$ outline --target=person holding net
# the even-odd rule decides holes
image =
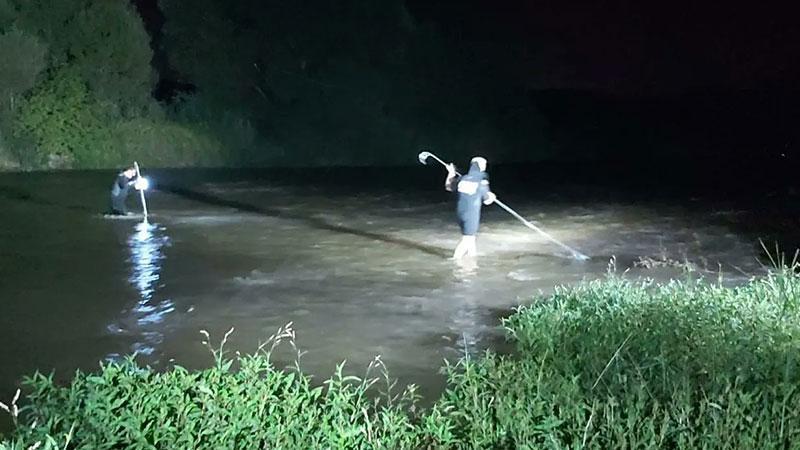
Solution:
[[[477,257],[476,237],[479,229],[481,209],[482,205],[490,205],[496,198],[495,194],[490,191],[487,171],[487,160],[479,155],[471,159],[469,173],[460,176],[452,163],[446,165],[448,173],[445,182],[445,190],[458,193],[457,207],[457,216],[462,236],[453,253],[453,260],[460,260],[466,256],[471,257]]]

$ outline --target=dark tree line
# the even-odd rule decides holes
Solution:
[[[318,0],[282,1],[161,0],[158,4],[163,22],[156,45],[158,60],[154,66],[153,42],[136,8],[124,1],[80,0],[0,0],[0,141],[0,165],[25,168],[108,167],[136,158],[152,165],[345,165],[409,163],[419,147],[433,147],[456,156],[480,152],[495,158],[513,159],[529,152],[533,143],[544,156],[545,145],[519,133],[540,126],[541,120],[520,94],[507,89],[494,71],[500,68],[482,65],[471,55],[456,50],[433,25],[417,22],[401,0],[383,2]],[[158,81],[168,77],[174,86],[192,87],[158,102],[153,96]]]
[[[151,95],[157,76],[151,67],[152,53],[149,37],[136,10],[128,2],[93,0],[0,0],[0,87],[0,165],[22,168],[110,167],[126,163],[134,157],[153,165],[183,165],[223,162],[225,151],[211,132],[199,124],[186,124],[175,120]]]

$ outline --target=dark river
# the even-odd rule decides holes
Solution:
[[[160,369],[174,363],[193,368],[210,366],[212,358],[202,344],[201,330],[207,330],[215,342],[234,327],[229,349],[250,352],[285,323],[293,323],[299,348],[307,351],[299,365],[318,379],[329,376],[337,363],[346,360],[350,373],[361,373],[378,354],[401,384],[417,383],[425,396],[434,397],[444,384],[438,368],[465,353],[503,345],[499,318],[557,285],[604,276],[614,255],[618,272],[665,279],[682,274],[679,264],[689,262],[699,273],[716,279],[720,270],[733,283],[762,272],[756,237],[731,224],[744,212],[731,203],[638,191],[634,196],[590,185],[551,183],[493,173],[493,188],[501,199],[554,236],[592,257],[588,262],[575,261],[496,206],[485,207],[476,265],[458,265],[448,259],[459,237],[452,198],[441,189],[444,174],[441,168],[420,167],[401,170],[336,170],[252,172],[198,171],[150,171],[154,185],[147,195],[151,221],[106,219],[103,214],[114,173],[0,174],[0,399],[9,400],[24,374],[55,370],[58,379],[67,379],[76,368],[95,369],[100,362],[136,352],[141,362]],[[131,194],[128,205],[139,211],[138,198]],[[287,352],[279,363],[293,362]]]

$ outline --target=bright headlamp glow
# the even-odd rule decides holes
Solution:
[[[150,185],[150,183],[148,179],[144,177],[139,177],[134,184],[135,189],[140,190],[145,190],[149,189]]]

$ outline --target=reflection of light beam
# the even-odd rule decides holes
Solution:
[[[163,322],[164,318],[175,310],[173,302],[169,300],[165,300],[154,306],[144,306],[136,309],[138,313],[143,314],[136,322],[140,325],[149,325]]]
[[[157,226],[144,222],[136,225],[136,231],[129,240],[131,252],[131,261],[133,265],[133,272],[130,279],[131,283],[136,287],[140,295],[140,304],[145,303],[151,299],[154,292],[154,287],[160,278],[160,262],[163,257],[160,251],[165,239],[155,235],[154,232]]]
[[[139,299],[131,311],[134,315],[133,319],[138,327],[142,327],[140,335],[142,341],[134,344],[133,348],[135,352],[147,355],[153,354],[156,346],[160,344],[163,339],[163,335],[160,329],[148,329],[145,327],[154,326],[163,322],[165,317],[175,310],[172,300],[153,301],[160,279],[161,265],[164,258],[162,247],[168,242],[168,238],[160,233],[157,225],[145,222],[135,225],[135,231],[129,236],[128,243],[130,252],[131,273],[129,280],[138,293]]]

